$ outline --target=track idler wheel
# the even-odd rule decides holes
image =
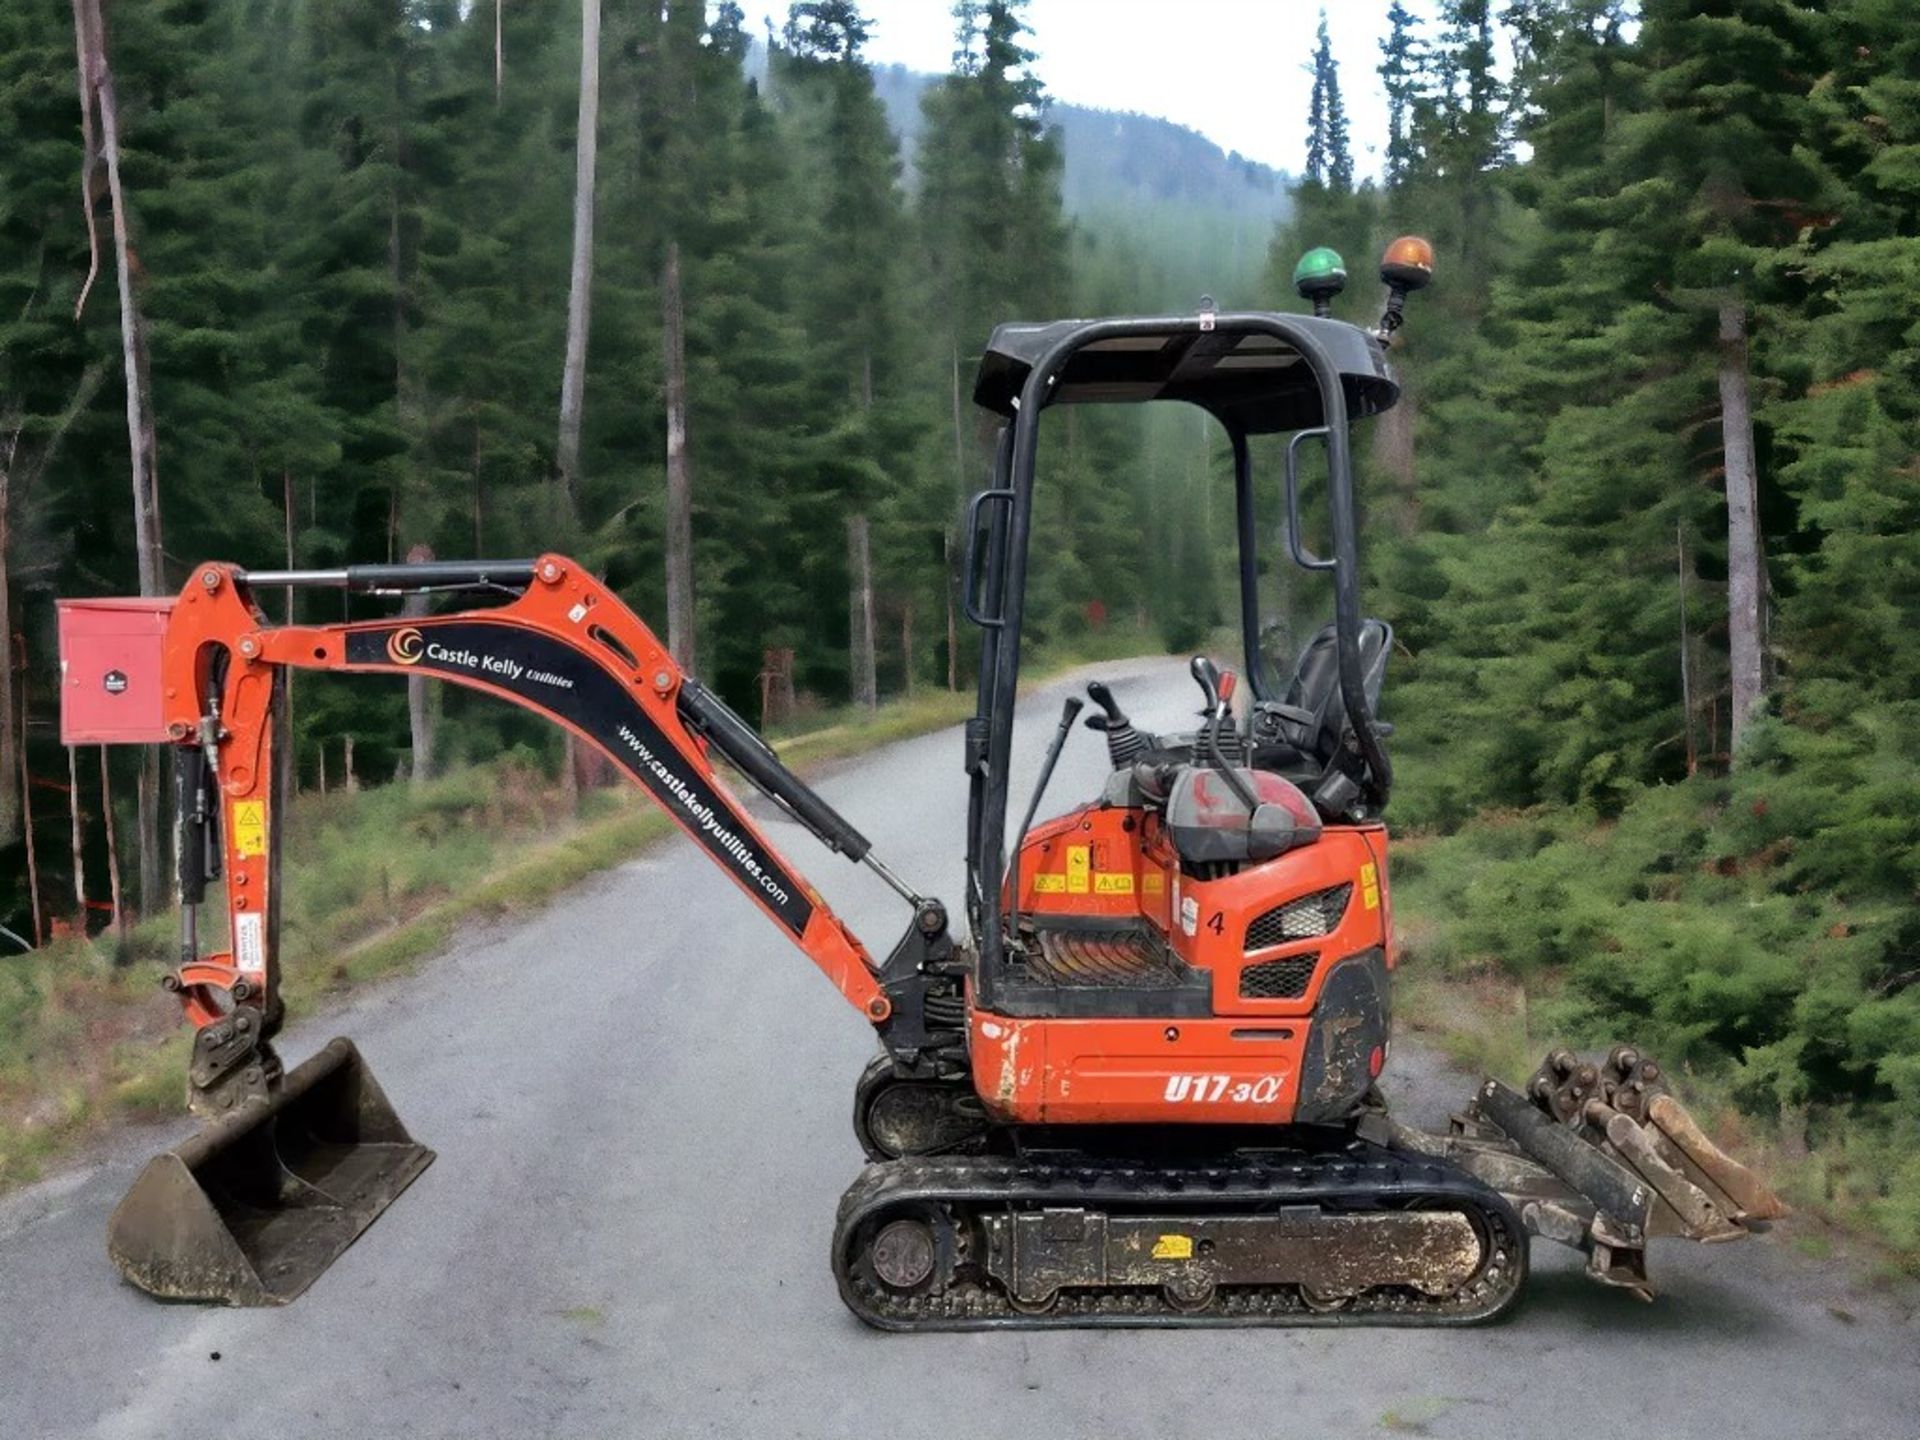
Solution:
[[[991,1124],[968,1078],[930,1079],[901,1077],[888,1057],[882,1054],[869,1063],[856,1087],[853,1122],[856,1137],[869,1161],[890,1160],[917,1156],[978,1154],[986,1147]]]

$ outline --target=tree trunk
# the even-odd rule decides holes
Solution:
[[[953,425],[957,506],[964,510],[968,497],[960,383],[960,367],[957,341],[950,341],[951,406]],[[948,651],[947,678],[949,691],[957,692],[959,688],[958,625],[955,588],[965,583],[955,570],[956,548],[951,530],[947,542],[948,573],[946,598]],[[965,555],[965,548],[960,548],[959,555]]]
[[[1688,613],[1687,565],[1683,524],[1676,523],[1676,538],[1678,600],[1680,631],[1680,672],[1683,706],[1683,730],[1688,776],[1696,774],[1698,759],[1695,732],[1694,702],[1690,648],[1691,642]]]
[[[847,521],[849,581],[852,701],[870,714],[877,708],[877,663],[875,649],[874,601],[871,572],[870,529],[867,515],[850,516]]]
[[[106,842],[112,925],[117,939],[124,944],[127,937],[127,920],[123,900],[120,869],[117,851],[116,831],[110,784],[110,769],[107,746],[102,745],[99,749],[101,806]]]
[[[136,825],[140,843],[139,864],[139,904],[142,915],[155,915],[170,907],[172,895],[167,878],[166,855],[161,848],[165,826],[161,792],[161,767],[159,746],[144,746],[142,750],[136,784]]]
[[[401,197],[397,178],[389,188],[389,263],[391,282],[391,314],[394,391],[397,411],[404,423],[410,419],[410,397],[407,390],[406,349],[406,296],[404,240]],[[402,166],[406,163],[405,146],[397,146]]]
[[[135,537],[141,594],[154,597],[165,593],[148,352],[134,284],[127,211],[119,171],[117,96],[108,60],[100,0],[73,0],[83,103],[89,122],[98,113],[100,152],[86,160],[89,173],[96,162],[104,166],[112,212],[116,266],[120,296],[123,368],[126,379],[126,409],[130,443]]]
[[[763,667],[760,674],[761,694],[761,730],[765,732],[791,720],[796,707],[793,674],[794,650],[789,647],[766,647],[763,652]]]
[[[913,602],[909,599],[902,603],[900,636],[902,669],[902,690],[907,697],[911,697],[914,691],[915,669],[913,643]]]
[[[571,279],[556,461],[563,524],[570,529],[578,522],[579,459],[591,294],[599,97],[600,0],[582,0],[582,44],[576,146],[576,181]]]
[[[4,444],[0,451],[0,847],[11,843],[19,831],[19,793],[14,782],[17,765],[13,727],[13,648],[10,608],[10,576],[9,572],[11,476],[14,459],[18,452],[20,432],[17,428],[0,439]]]
[[[956,694],[959,690],[958,643],[959,638],[956,595],[957,582],[954,571],[954,544],[952,532],[947,533],[947,562],[944,588],[947,650],[946,678],[948,691]]]
[[[33,824],[28,748],[28,705],[27,690],[23,684],[19,698],[19,739],[18,750],[22,832],[24,841],[30,904],[36,947],[45,944],[45,928],[40,896],[36,845]],[[12,645],[8,643],[8,664],[12,663]]]
[[[165,593],[155,444],[147,344],[135,290],[127,210],[120,177],[117,97],[110,67],[100,0],[73,0],[83,116],[83,133],[89,145],[83,168],[83,189],[91,205],[96,167],[104,166],[111,205],[120,306],[127,421],[130,442],[134,532],[141,596],[156,597]],[[159,902],[168,847],[161,806],[157,750],[149,749],[143,758],[139,795],[141,905],[151,912]],[[95,114],[99,121],[97,155],[92,146]]]
[[[84,856],[84,833],[77,760],[77,746],[66,746],[69,770],[69,804],[74,893],[76,905],[74,926],[83,939],[87,932],[87,901]]]
[[[578,818],[580,806],[579,758],[577,742],[571,729],[563,732],[563,754],[559,778],[561,794],[568,815]]]
[[[1743,293],[1734,290],[1722,298],[1719,315],[1719,385],[1722,413],[1725,488],[1728,517],[1728,617],[1732,701],[1730,748],[1735,763],[1755,711],[1765,697],[1762,622],[1764,559],[1757,509],[1757,476],[1749,391],[1746,306]]]
[[[951,370],[951,382],[950,391],[956,470],[956,494],[963,504],[968,494],[961,395],[959,351],[956,341],[950,348]]]
[[[437,723],[434,686],[424,674],[414,673],[407,678],[408,708],[411,746],[410,785],[417,790],[433,777]],[[418,618],[428,613],[428,595],[416,592],[407,596],[400,611],[404,618]],[[419,564],[434,559],[431,547],[416,544],[407,552],[407,564]]]
[[[692,671],[695,664],[695,620],[691,525],[691,467],[688,446],[684,313],[678,241],[668,241],[662,283],[663,329],[667,419],[667,461],[666,567],[669,651],[683,670]]]
[[[496,106],[500,104],[503,93],[504,63],[502,20],[502,12],[504,0],[495,0],[494,49],[494,70]]]

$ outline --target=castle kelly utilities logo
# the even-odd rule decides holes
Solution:
[[[405,627],[394,632],[388,637],[386,649],[389,658],[397,664],[410,665],[420,661],[425,651],[425,643],[421,630],[415,627]]]

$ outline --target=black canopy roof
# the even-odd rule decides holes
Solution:
[[[1070,357],[1049,396],[1048,404],[1185,400],[1210,411],[1225,423],[1253,434],[1293,431],[1322,424],[1320,397],[1312,372],[1295,346],[1257,327],[1260,315],[1220,314],[1206,330],[1197,316],[1127,319],[1128,333],[1091,340]],[[1001,415],[1013,415],[1019,393],[1034,365],[1075,332],[1110,322],[1090,320],[1063,320],[1045,323],[1010,322],[996,327],[981,362],[973,395],[976,404]],[[1344,321],[1289,315],[1284,320],[1309,331],[1342,374],[1350,419],[1376,414],[1393,406],[1400,392],[1379,345],[1369,334]]]

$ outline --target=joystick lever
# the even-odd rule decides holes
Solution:
[[[1126,768],[1151,748],[1151,740],[1135,729],[1127,716],[1122,712],[1109,687],[1103,682],[1096,680],[1088,682],[1088,695],[1103,713],[1089,714],[1084,723],[1088,728],[1105,733],[1110,761],[1115,770]]]
[[[1196,655],[1190,663],[1190,672],[1203,691],[1205,703],[1201,714],[1210,721],[1219,713],[1222,703],[1221,673],[1213,661],[1204,655]]]

